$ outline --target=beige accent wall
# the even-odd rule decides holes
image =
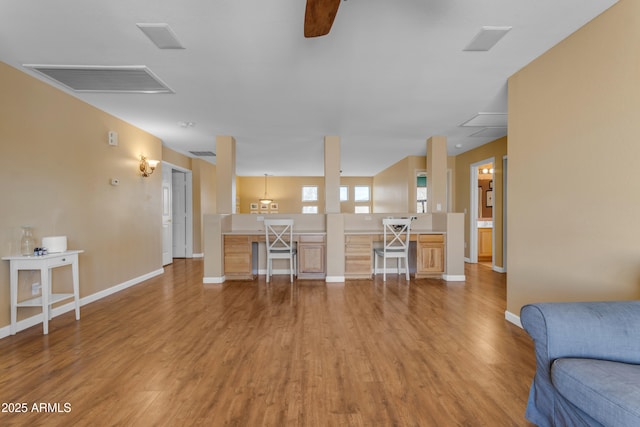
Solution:
[[[495,235],[493,251],[494,260],[497,267],[504,268],[503,256],[503,158],[507,153],[507,136],[459,155],[455,157],[455,212],[465,213],[465,248],[464,257],[469,259],[470,241],[470,170],[471,165],[489,158],[495,158],[493,191],[494,199],[494,209],[495,218],[493,231]]]
[[[402,212],[415,213],[417,209],[415,201],[416,199],[416,171],[426,171],[426,156],[408,156],[387,168],[373,177],[373,192],[374,196],[373,207],[373,213],[385,213]]]
[[[193,184],[192,188],[193,192],[193,250],[194,254],[204,254],[203,237],[203,223],[205,215],[213,214],[217,211],[216,202],[216,193],[217,181],[216,166],[202,159],[191,159]]]
[[[267,176],[267,183],[268,194],[278,205],[278,213],[302,213],[302,205],[318,205],[318,213],[324,213],[325,182],[324,177],[295,177]],[[259,199],[263,197],[265,190],[265,177],[252,177],[238,177],[237,184],[240,207],[240,213],[251,213],[251,203],[258,203]],[[367,185],[371,187],[373,179],[369,177],[340,177],[340,185],[349,185],[350,200],[346,202],[341,202],[341,213],[353,213],[355,204],[353,200],[353,185]],[[317,203],[301,203],[302,187],[308,185],[317,185],[319,199]]]
[[[621,0],[608,10],[511,77],[509,81],[509,135],[508,254],[507,311],[517,315],[524,304],[537,301],[566,301],[636,299],[640,297],[640,180],[638,176],[640,121],[638,115],[640,111],[640,1]]]
[[[236,140],[231,136],[216,136],[216,173],[217,177],[216,182],[216,198],[217,196],[216,207],[218,213],[225,214],[236,213],[238,207],[237,192],[236,157]]]
[[[38,243],[43,236],[67,235],[69,249],[82,249],[86,252],[80,255],[80,295],[84,297],[162,269],[161,212],[161,174],[160,167],[150,178],[141,178],[138,167],[140,153],[158,161],[162,156],[161,141],[149,134],[93,107],[12,67],[0,62],[0,187],[0,254],[4,256],[19,254],[21,225],[32,224]],[[0,260],[0,327],[8,325],[10,320],[9,295],[9,262]],[[30,295],[30,284],[40,276],[28,272],[20,275],[20,295]],[[109,146],[107,140],[108,131],[117,131],[119,138],[119,147]],[[20,309],[19,319],[38,314],[39,310]],[[120,179],[119,186],[109,185],[112,178]],[[68,277],[69,271],[60,271],[59,275]]]
[[[448,161],[447,152],[447,139],[443,136],[432,136],[427,141],[427,155],[426,159],[427,171],[427,212],[447,212],[447,165]],[[412,200],[415,198],[411,197],[408,199]],[[414,209],[416,209],[414,202]]]
[[[340,198],[340,181],[341,175],[340,148],[340,138],[337,136],[326,136],[324,140],[324,200],[325,198],[324,212],[329,213],[341,213]]]
[[[162,150],[162,160],[167,162],[171,164],[185,169],[192,170],[192,159],[187,156],[177,152],[163,145]]]

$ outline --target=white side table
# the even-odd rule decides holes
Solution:
[[[76,320],[80,320],[78,254],[85,252],[82,250],[67,250],[69,251],[39,256],[9,256],[1,258],[10,262],[10,285],[11,317],[10,334],[16,335],[17,307],[42,307],[43,329],[43,334],[48,334],[48,323],[51,318],[51,305],[57,302],[72,298],[75,302],[75,308]],[[18,270],[41,270],[41,296],[18,302]],[[52,287],[52,269],[66,265],[72,265],[73,293],[54,293]]]

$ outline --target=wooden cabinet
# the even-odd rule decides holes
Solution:
[[[345,278],[366,278],[370,279],[372,275],[372,257],[373,247],[371,235],[347,235],[345,238]]]
[[[416,278],[427,277],[432,277],[444,273],[444,266],[445,242],[443,234],[419,234],[417,240],[417,255]]]
[[[492,228],[478,228],[478,261],[492,261]]]
[[[252,265],[252,243],[251,236],[243,235],[228,235],[224,237],[224,270],[225,278],[231,280],[253,280]]]
[[[305,234],[299,236],[297,249],[298,275],[298,279],[324,279],[326,275],[325,267],[326,259],[326,244],[324,235],[309,235]]]

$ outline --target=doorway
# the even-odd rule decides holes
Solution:
[[[503,171],[502,169],[503,177],[503,221],[502,219],[503,227],[503,243],[502,241],[503,246],[502,253],[503,253],[502,266],[503,266],[501,272],[507,272],[507,211],[508,179],[508,157],[504,155],[503,160]]]
[[[494,264],[495,233],[493,231],[493,226],[495,222],[494,195],[493,180],[494,174],[495,158],[489,158],[479,162],[473,163],[470,167],[470,202],[469,219],[470,223],[469,250],[469,262],[474,263],[482,262],[487,264],[493,268]]]
[[[163,213],[162,217],[163,231],[163,265],[171,264],[174,258],[193,258],[193,252],[192,171],[179,167],[163,161],[163,181],[162,185],[163,197]]]

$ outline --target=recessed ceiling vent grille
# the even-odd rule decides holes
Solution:
[[[500,138],[507,135],[507,127],[486,127],[468,136],[471,137],[481,137],[496,138]]]
[[[172,93],[174,92],[145,66],[74,66],[40,65],[25,64],[24,66],[41,74],[76,92],[101,92],[124,93]]]
[[[188,151],[195,156],[200,157],[214,157],[217,155],[211,151]]]

